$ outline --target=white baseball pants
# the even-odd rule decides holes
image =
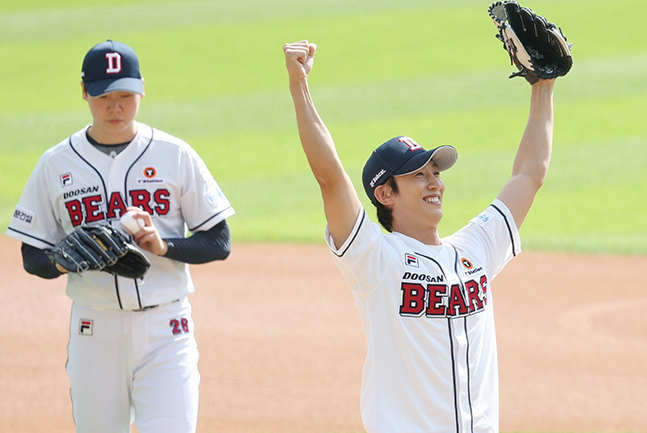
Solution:
[[[129,433],[134,420],[140,433],[192,433],[196,432],[199,395],[198,351],[194,335],[194,328],[189,300],[185,299],[141,311],[133,311],[98,309],[74,303],[72,307],[67,369],[70,382],[76,433]]]

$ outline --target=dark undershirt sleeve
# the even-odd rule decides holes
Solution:
[[[163,257],[191,264],[202,264],[217,260],[225,260],[231,252],[231,245],[230,232],[226,221],[223,221],[209,230],[197,232],[187,238],[179,238],[165,239],[168,245],[168,253]],[[30,274],[46,279],[58,278],[62,273],[57,270],[55,265],[49,258],[44,250],[22,243],[21,250],[24,270]]]
[[[202,264],[217,260],[223,260],[227,258],[231,251],[231,245],[230,232],[226,221],[223,221],[207,231],[200,231],[193,233],[189,238],[176,238],[164,239],[168,245],[168,251],[163,257],[191,264]]]
[[[57,270],[55,265],[46,254],[44,250],[22,243],[21,250],[23,261],[23,268],[29,273],[45,279],[53,279],[63,274]]]

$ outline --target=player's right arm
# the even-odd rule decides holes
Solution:
[[[324,204],[324,209],[329,231],[336,246],[340,247],[350,235],[362,206],[358,196],[349,177],[345,171],[336,151],[332,137],[316,109],[308,88],[308,76],[312,68],[316,49],[316,45],[304,41],[283,45],[289,77],[290,89],[295,108],[300,140],[312,172],[320,187]]]
[[[27,273],[38,276],[45,279],[51,279],[56,278],[65,273],[68,272],[58,264],[51,261],[44,250],[32,246],[22,242],[21,248],[21,252],[23,260],[23,267]]]

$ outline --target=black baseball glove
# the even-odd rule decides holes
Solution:
[[[80,273],[91,270],[103,271],[120,276],[133,279],[142,278],[150,266],[150,262],[144,254],[127,241],[126,237],[109,225],[98,225],[78,228],[63,239],[51,250],[46,252],[50,259],[70,272]]]
[[[572,44],[568,42],[561,30],[542,16],[538,15],[528,8],[522,7],[515,1],[498,1],[489,6],[488,13],[500,32],[496,36],[503,44],[510,57],[512,63],[520,70],[509,77],[522,76],[532,85],[540,79],[549,79],[566,75],[572,67],[573,60],[570,51]]]

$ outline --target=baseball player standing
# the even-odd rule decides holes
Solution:
[[[336,152],[332,137],[317,112],[309,91],[308,81],[317,45],[303,41],[283,46],[301,143],[312,171],[321,189],[327,222],[326,239],[335,262],[351,289],[358,308],[368,344],[362,380],[361,413],[365,429],[370,433],[440,432],[499,432],[497,352],[493,312],[493,295],[490,283],[508,261],[520,252],[519,229],[547,172],[552,145],[553,115],[552,99],[554,80],[540,80],[532,86],[529,119],[515,158],[512,176],[490,206],[451,236],[440,238],[438,232],[445,186],[439,174],[456,163],[457,153],[453,146],[443,146],[427,151],[410,137],[396,137],[379,146],[368,159],[363,172],[364,189],[378,210],[378,219],[389,233],[384,233],[379,225],[370,221]]]
[[[132,209],[143,227],[131,237],[150,259],[151,266],[143,279],[129,279],[98,271],[68,274],[66,292],[73,301],[70,326],[68,371],[76,432],[105,433],[130,432],[134,420],[140,432],[175,433],[196,432],[199,391],[198,353],[190,304],[186,296],[194,291],[188,264],[226,259],[230,252],[230,235],[226,220],[235,212],[198,154],[184,141],[135,120],[144,94],[144,83],[135,51],[124,43],[108,40],[90,48],[84,59],[82,69],[82,91],[93,118],[92,124],[75,133],[44,153],[30,176],[6,233],[21,241],[24,266],[27,271],[44,278],[56,278],[66,270],[52,263],[46,254],[57,242],[80,226],[104,223],[120,228],[120,216]]]

